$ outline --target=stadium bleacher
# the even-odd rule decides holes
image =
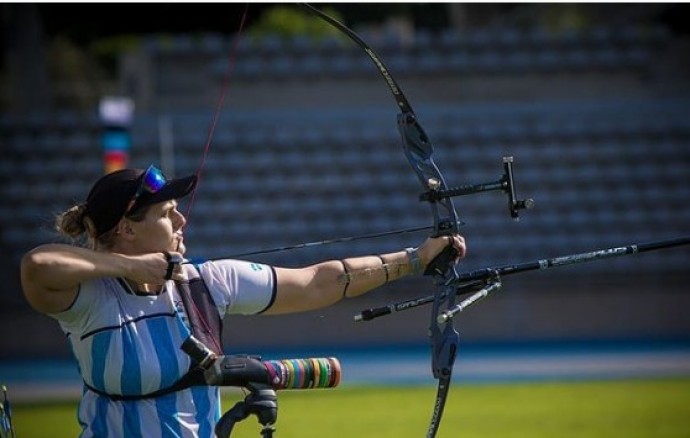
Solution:
[[[514,29],[487,29],[467,34],[421,32],[411,41],[396,41],[373,35],[367,40],[380,54],[403,87],[413,84],[409,97],[436,147],[435,158],[450,186],[494,181],[502,176],[502,156],[513,155],[519,196],[535,198],[536,206],[515,223],[508,216],[505,196],[493,192],[456,200],[472,250],[463,270],[687,235],[690,221],[690,127],[688,90],[654,82],[655,61],[670,46],[673,36],[663,28],[601,29],[558,34]],[[370,91],[383,92],[385,87],[367,56],[340,38],[323,40],[240,40],[230,91],[249,98],[221,111],[186,232],[190,256],[212,258],[293,244],[432,224],[429,209],[417,200],[421,189],[402,152],[392,102]],[[59,240],[52,229],[53,215],[82,200],[86,189],[103,172],[98,117],[61,109],[25,115],[0,114],[2,191],[0,243],[15,269],[23,252],[40,243]],[[133,124],[131,162],[138,167],[161,162],[161,125],[167,124],[173,144],[176,176],[196,172],[210,128],[214,102],[227,69],[233,38],[211,35],[148,38],[140,48],[151,65],[137,73],[152,85],[141,94]],[[424,233],[250,256],[252,260],[294,266],[325,259],[395,250],[419,243]],[[568,273],[572,279],[592,274],[687,275],[690,257],[687,249],[645,254],[643,263],[631,257],[584,265]],[[284,83],[286,92],[278,97],[273,93]]]
[[[581,247],[619,244],[642,238],[669,237],[682,232],[690,219],[690,211],[685,205],[690,193],[685,177],[689,174],[690,125],[678,100],[646,102],[586,102],[578,108],[559,104],[486,105],[467,121],[463,115],[473,112],[472,105],[445,106],[424,114],[436,139],[436,159],[451,186],[497,180],[502,172],[500,162],[502,155],[515,155],[517,184],[522,195],[536,198],[538,208],[527,212],[518,227],[506,218],[504,201],[497,195],[487,194],[457,200],[472,222],[472,234],[503,242],[475,263],[484,265],[501,260],[519,232],[521,240],[530,242],[528,255],[551,254],[563,251],[564,237],[571,236]],[[340,115],[330,109],[327,118],[308,111],[291,117],[303,119],[300,124],[281,126],[281,121],[257,112],[245,120],[220,120],[223,127],[213,140],[188,233],[197,253],[212,257],[255,249],[264,242],[277,246],[331,237],[423,225],[429,221],[427,207],[416,202],[420,189],[400,150],[399,138],[390,128],[390,109],[381,107],[360,115],[347,111]],[[4,240],[12,244],[15,257],[29,246],[47,240],[50,214],[79,199],[83,190],[101,171],[98,139],[96,126],[73,124],[42,130],[32,126],[32,137],[19,125],[8,126],[10,153],[3,163],[3,170],[21,176],[5,188],[2,216],[18,218],[3,229]],[[208,121],[198,114],[170,116],[174,130],[176,174],[192,173],[199,162]],[[133,125],[133,163],[158,162],[159,145],[152,119],[143,118]],[[680,252],[657,257],[642,269],[685,269],[688,254]],[[338,257],[339,248],[319,248],[318,257]],[[362,244],[362,252],[372,252],[381,243]],[[291,254],[286,260],[297,264],[308,260]],[[218,225],[222,223],[223,242],[218,242]],[[389,238],[389,245],[401,245],[399,238]],[[588,269],[610,269],[597,264]],[[618,268],[629,269],[624,262]]]

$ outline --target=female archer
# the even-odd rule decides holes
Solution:
[[[210,437],[221,414],[219,388],[205,386],[193,372],[193,362],[179,347],[193,334],[216,353],[222,354],[220,323],[226,314],[276,314],[305,311],[332,305],[344,298],[356,297],[406,275],[421,272],[434,257],[451,244],[462,258],[466,251],[464,239],[459,235],[427,239],[419,248],[384,254],[332,260],[296,269],[290,269],[229,259],[190,264],[183,259],[186,249],[183,232],[187,220],[178,210],[177,200],[195,190],[196,176],[168,180],[155,166],[145,169],[125,169],[103,176],[93,186],[84,201],[56,217],[56,228],[61,234],[75,239],[75,244],[44,244],[30,251],[21,260],[21,282],[25,297],[33,308],[57,320],[68,339],[84,383],[83,396],[77,412],[83,436]],[[357,277],[349,274],[368,269],[371,275]]]

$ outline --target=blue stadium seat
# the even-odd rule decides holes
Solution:
[[[437,43],[437,47],[443,51],[453,51],[457,50],[463,46],[465,40],[464,40],[463,36],[453,29],[448,28],[441,31]]]
[[[452,71],[458,73],[464,73],[470,71],[474,66],[472,61],[472,57],[467,53],[462,51],[456,51],[449,53],[446,57],[448,69]]]
[[[278,54],[271,57],[271,58],[266,64],[267,73],[272,76],[281,78],[288,77],[295,73],[295,62],[294,58],[288,55]]]
[[[314,44],[311,37],[304,35],[292,35],[287,41],[288,51],[294,55],[302,55],[310,53],[314,47]]]
[[[416,59],[412,59],[407,53],[401,52],[393,54],[387,58],[387,65],[391,71],[395,72],[396,74],[405,75],[409,74],[415,70],[415,64],[419,61]]]
[[[486,73],[506,73],[505,66],[506,68],[505,60],[503,54],[497,51],[485,50],[479,53],[475,56],[473,56],[473,65],[478,71]]]
[[[198,41],[198,48],[202,53],[207,54],[215,54],[226,55],[230,56],[229,51],[231,46],[228,44],[229,40],[221,34],[215,34],[207,33],[202,35],[201,35]]]
[[[526,43],[525,33],[520,30],[513,28],[505,27],[501,27],[493,30],[495,43],[494,45],[500,53],[508,54],[514,51],[523,49],[523,48]]]
[[[297,69],[295,73],[300,77],[317,77],[323,75],[325,75],[328,70],[330,61],[322,55],[314,53],[307,55],[301,59],[296,66]]]
[[[169,47],[172,52],[179,53],[192,53],[196,51],[197,47],[195,39],[192,36],[183,34],[175,34],[169,37],[170,46]]]
[[[235,63],[234,71],[237,76],[245,79],[254,80],[263,79],[266,75],[268,71],[265,61],[261,58],[255,56],[253,57],[243,57],[240,61]],[[219,59],[218,62],[216,72],[224,74],[227,70],[227,59]]]
[[[531,68],[532,62],[531,56],[526,51],[516,48],[515,49],[501,55],[502,63],[502,73],[509,74],[528,72]]]
[[[418,74],[431,74],[436,73],[436,74],[444,72],[445,68],[445,59],[441,54],[434,51],[426,51],[414,57],[413,66],[414,71]]]
[[[540,50],[534,54],[534,63],[535,67],[538,71],[547,72],[551,72],[559,70],[563,70],[562,69],[564,65],[563,60],[563,56],[561,52],[554,50]]]
[[[277,35],[265,35],[256,43],[255,48],[257,49],[264,55],[268,56],[281,54],[285,52],[287,42],[281,36]]]

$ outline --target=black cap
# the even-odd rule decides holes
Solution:
[[[124,215],[130,202],[140,188],[145,171],[144,169],[122,169],[103,176],[94,184],[87,197],[85,214],[92,220],[96,228],[96,235],[100,236],[115,227]],[[185,177],[166,181],[165,185],[155,193],[144,192],[138,197],[134,206],[134,210],[138,210],[144,207],[173,199],[181,198],[187,195],[195,188],[197,181],[196,174]]]

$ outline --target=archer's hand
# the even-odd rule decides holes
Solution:
[[[161,285],[166,281],[166,276],[168,268],[168,260],[164,253],[160,252],[145,254],[127,257],[132,261],[127,278],[138,283],[146,284]],[[173,270],[171,279],[175,280],[184,280],[184,274],[181,265],[178,264]],[[170,252],[169,255],[176,255],[182,258],[182,254],[175,252]]]
[[[428,238],[418,249],[418,253],[424,266],[426,266],[439,254],[447,247],[451,245],[454,247],[458,254],[455,260],[456,264],[461,258],[465,257],[467,251],[464,237],[457,234],[450,236],[444,236],[433,238]]]

